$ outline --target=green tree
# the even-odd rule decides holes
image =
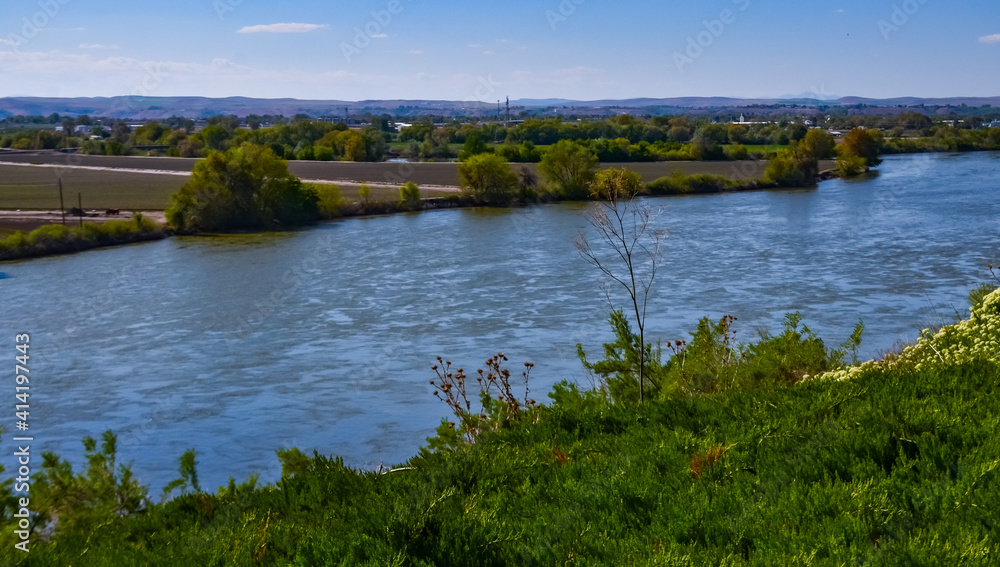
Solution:
[[[561,140],[548,149],[542,158],[538,167],[552,189],[570,199],[584,199],[590,193],[590,183],[593,179],[599,163],[597,155],[589,146],[565,140]]]
[[[800,147],[817,159],[827,159],[833,157],[836,144],[834,137],[821,129],[810,129],[799,144]]]
[[[511,170],[508,161],[501,156],[493,154],[482,153],[470,157],[459,165],[458,172],[463,193],[473,198],[479,203],[489,205],[506,205],[515,199],[518,189],[519,181],[517,175]]]
[[[458,157],[460,161],[464,162],[474,156],[487,153],[491,151],[477,133],[470,133],[466,138],[463,148],[459,153]]]
[[[421,202],[421,197],[418,185],[411,181],[407,181],[400,189],[400,194],[401,204],[406,208],[412,210],[419,209]]]
[[[818,160],[806,149],[797,143],[795,147],[780,151],[769,163],[764,173],[764,182],[787,187],[799,187],[815,185],[817,181],[818,169]]]
[[[368,183],[362,183],[359,188],[359,196],[362,200],[365,205],[368,205],[371,188]]]
[[[698,151],[700,158],[704,160],[720,160],[725,158],[722,145],[728,141],[728,133],[725,127],[718,125],[707,125],[697,130],[691,142]]]
[[[318,215],[318,198],[315,192],[288,171],[287,162],[278,158],[270,148],[249,144],[244,144],[238,148],[225,152],[211,151],[206,159],[196,162],[190,181],[171,197],[172,203],[166,214],[169,226],[182,232],[219,231],[266,228],[275,225],[295,225],[315,220]]]
[[[855,128],[846,136],[840,147],[839,155],[850,155],[865,159],[866,167],[876,167],[882,163],[880,156],[881,148],[880,141],[870,132],[863,128]]]

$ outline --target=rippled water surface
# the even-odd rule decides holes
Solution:
[[[595,355],[609,338],[608,311],[596,272],[577,255],[571,239],[585,225],[581,203],[509,210],[454,210],[340,221],[297,232],[270,235],[186,238],[2,265],[0,328],[12,348],[14,332],[32,333],[32,423],[36,453],[46,449],[82,463],[81,437],[112,429],[120,434],[121,459],[131,460],[142,481],[158,488],[176,476],[177,459],[188,447],[198,450],[202,484],[210,487],[255,471],[272,481],[281,473],[273,450],[291,446],[343,456],[350,465],[366,467],[402,462],[415,452],[447,412],[429,387],[435,355],[474,369],[493,353],[505,351],[516,368],[523,361],[534,361],[533,390],[539,400],[554,382],[564,379],[590,384],[574,353],[578,341]],[[664,210],[658,221],[669,230],[669,247],[651,303],[647,335],[665,340],[688,337],[699,316],[737,315],[739,339],[752,339],[758,326],[778,327],[785,312],[801,311],[805,322],[831,345],[844,341],[859,317],[868,326],[862,353],[870,357],[926,327],[949,322],[965,310],[968,291],[988,276],[984,265],[1000,261],[1000,153],[889,157],[877,176],[857,181],[829,181],[815,189],[653,199],[649,203]],[[9,432],[13,425],[13,378],[9,377],[9,418],[0,422]]]

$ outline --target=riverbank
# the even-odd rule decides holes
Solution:
[[[164,227],[159,231],[137,230],[132,237],[123,236],[129,232],[124,231],[112,238],[92,238],[99,230],[61,232],[62,213],[58,211],[30,211],[0,211],[0,237],[8,233],[7,240],[0,239],[0,261],[19,259],[84,251],[96,248],[165,238],[173,234]],[[673,175],[660,178],[646,186],[643,196],[677,196],[782,189],[779,185],[758,180],[738,181],[723,176],[703,174],[685,175],[678,171]],[[341,205],[336,214],[324,220],[484,206],[475,199],[458,193],[461,189],[437,187],[433,190],[448,196],[442,197],[426,197],[417,203],[394,200],[352,201]],[[115,220],[99,211],[83,211],[88,223],[102,224],[139,218],[165,225],[166,219],[163,211],[142,212],[121,211]],[[562,202],[566,199],[557,193],[537,192],[511,206]],[[57,244],[48,235],[42,244],[35,243],[31,234],[23,235],[21,231],[30,230],[37,231],[48,228],[48,234],[64,234],[65,241]],[[820,172],[816,183],[840,177],[834,170]],[[376,187],[384,195],[395,190],[387,184]],[[80,221],[80,216],[66,218],[70,226]]]
[[[91,444],[90,470],[72,470],[66,462],[47,460],[34,484],[48,499],[33,500],[32,513],[60,517],[49,538],[32,540],[32,554],[17,556],[18,565],[67,565],[85,554],[93,564],[201,565],[210,564],[282,565],[287,564],[552,565],[571,561],[590,564],[786,565],[805,557],[821,557],[833,564],[994,565],[1000,558],[993,528],[1000,523],[1000,441],[994,432],[1000,401],[993,393],[1000,387],[1000,291],[980,302],[970,319],[925,336],[893,360],[855,366],[848,372],[789,385],[775,381],[708,394],[670,397],[640,405],[611,402],[604,392],[557,383],[545,404],[513,409],[494,400],[475,441],[462,440],[446,420],[419,453],[398,466],[366,471],[347,466],[341,458],[307,453],[288,446],[277,451],[282,477],[272,484],[233,480],[216,490],[199,484],[199,456],[192,451],[181,458],[171,500],[156,504],[126,466],[121,472],[105,468],[115,460],[116,438],[108,431],[101,451]],[[7,520],[0,557],[13,558],[13,525]],[[71,496],[54,490],[54,479],[79,487]]]
[[[28,232],[18,231],[0,240],[0,262],[79,252],[93,249],[165,239],[173,233],[164,226],[141,214],[137,214],[129,220],[112,220],[102,219],[102,222],[87,222],[74,226],[58,224],[46,224]]]

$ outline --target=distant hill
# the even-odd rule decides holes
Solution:
[[[455,116],[493,116],[497,109],[496,104],[474,101],[396,100],[341,101],[337,100],[264,99],[241,97],[217,98],[195,97],[110,97],[74,98],[11,97],[0,99],[0,117],[11,115],[86,115],[142,119],[161,119],[176,115],[194,118],[223,114],[250,115],[286,115],[304,114],[315,117],[334,117],[367,113],[400,116],[434,115]],[[579,114],[602,112],[612,110],[650,112],[656,114],[690,111],[694,112],[736,110],[748,107],[778,107],[792,105],[814,108],[863,105],[873,107],[928,106],[932,107],[991,106],[1000,108],[1000,96],[994,97],[968,97],[934,98],[905,97],[888,99],[875,99],[859,97],[842,97],[831,101],[809,98],[759,99],[712,97],[640,98],[620,100],[581,101],[565,99],[523,99],[511,101],[512,107],[519,110],[560,112],[563,108]]]

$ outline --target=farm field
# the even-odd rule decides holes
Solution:
[[[187,180],[187,176],[144,173],[26,167],[0,164],[0,209],[59,209],[58,177],[62,175],[65,202],[67,208],[77,206],[79,192],[84,209],[164,210],[169,202],[169,195],[179,189]]]
[[[193,168],[196,159],[67,155],[55,153],[0,153],[0,209],[55,209],[59,207],[57,179],[62,174],[66,207],[76,206],[76,193],[82,194],[84,208],[88,209],[163,210],[169,205],[169,195],[179,189],[188,179],[183,175],[133,171],[146,169],[161,172],[188,172]],[[304,180],[322,180],[340,184],[343,197],[349,201],[358,201],[357,184],[363,182],[394,186],[390,187],[373,187],[369,198],[372,202],[398,199],[396,186],[410,180],[423,187],[425,197],[453,194],[458,182],[458,163],[334,162],[290,161],[290,171]],[[625,167],[637,172],[648,182],[677,171],[687,174],[715,174],[741,180],[761,178],[767,162],[758,161],[722,162],[674,162],[604,163],[601,167]],[[110,168],[105,170],[4,165],[3,162]],[[537,164],[510,164],[516,172],[525,167],[539,178]],[[821,161],[821,168],[833,167],[833,161]],[[113,171],[113,169],[127,169],[132,171]]]

